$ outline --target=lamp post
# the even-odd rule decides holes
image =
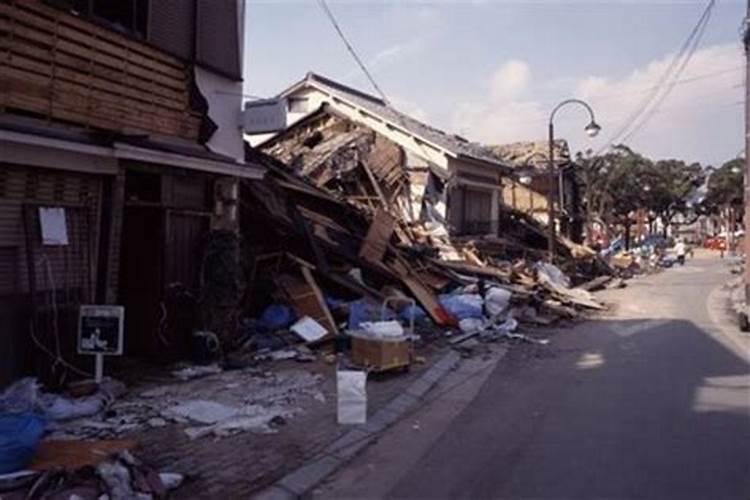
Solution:
[[[577,104],[582,106],[588,111],[590,118],[590,122],[584,129],[588,136],[594,138],[602,128],[595,121],[594,113],[590,105],[579,99],[567,99],[556,106],[551,112],[548,125],[549,139],[548,173],[549,177],[548,202],[548,249],[550,262],[554,262],[555,248],[555,215],[553,193],[553,187],[555,183],[554,144],[554,119],[557,112],[563,107],[569,104]],[[561,211],[563,206],[560,206]]]

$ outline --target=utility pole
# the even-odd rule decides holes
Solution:
[[[745,210],[744,219],[745,229],[744,248],[746,257],[745,274],[745,305],[750,304],[750,265],[747,261],[750,256],[750,146],[750,31],[749,27],[750,15],[750,0],[748,0],[746,15],[743,23],[744,27],[743,34],[743,43],[745,51],[746,74],[745,85],[745,163],[744,188],[744,198]]]

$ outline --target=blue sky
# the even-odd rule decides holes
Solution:
[[[574,149],[601,148],[653,87],[705,7],[706,1],[663,2],[591,1],[501,1],[365,2],[328,0],[343,29],[388,96],[402,111],[478,142],[498,143],[545,138],[548,113],[557,102],[570,97],[583,97],[591,103],[604,130],[597,140],[588,140],[581,131],[587,119],[581,110],[564,109],[555,122],[558,135],[566,137]],[[742,146],[743,128],[743,57],[738,35],[744,8],[742,0],[718,0],[701,45],[672,92],[648,121],[627,143],[651,157],[671,157],[717,164],[735,156]],[[245,93],[261,96],[273,96],[311,70],[369,92],[373,91],[315,1],[248,1],[246,10]]]

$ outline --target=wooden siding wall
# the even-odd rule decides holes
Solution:
[[[197,140],[201,116],[190,109],[190,94],[191,76],[189,67],[178,59],[145,44],[104,28],[65,12],[45,5],[38,0],[4,0],[0,5],[0,112],[5,110],[29,112],[47,118],[89,127],[125,133],[153,133]]]
[[[0,365],[0,385],[30,368],[31,341],[29,331],[31,309],[30,292],[35,289],[36,318],[34,322],[39,341],[49,347],[54,346],[53,325],[59,331],[62,350],[69,360],[74,350],[75,324],[78,304],[93,301],[98,248],[99,208],[101,203],[102,177],[26,167],[0,163],[0,325],[0,350],[3,354],[3,361]],[[68,246],[41,246],[38,206],[65,207],[69,242]]]

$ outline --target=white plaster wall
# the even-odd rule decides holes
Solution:
[[[196,66],[195,68],[196,82],[201,93],[209,103],[208,115],[216,124],[218,128],[206,145],[211,151],[229,156],[240,162],[244,162],[244,154],[243,135],[239,124],[241,115],[243,86],[241,81],[235,81],[225,78],[214,73]]]

